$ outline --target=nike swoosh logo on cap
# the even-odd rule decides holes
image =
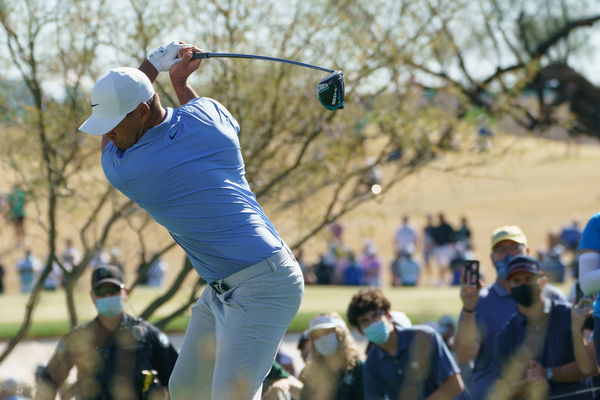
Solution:
[[[94,107],[100,104],[98,103],[94,104],[91,104],[91,107]]]

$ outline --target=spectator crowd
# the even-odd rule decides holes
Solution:
[[[473,232],[465,215],[455,227],[441,212],[438,216],[428,215],[422,229],[417,229],[408,216],[404,216],[392,239],[395,255],[392,261],[382,262],[374,241],[367,239],[357,254],[344,243],[344,226],[339,223],[332,224],[327,249],[314,265],[306,266],[302,251],[297,254],[307,284],[364,286],[349,299],[345,319],[333,310],[325,310],[311,320],[297,344],[305,367],[297,371],[289,355],[280,351],[263,386],[261,399],[600,399],[600,372],[594,340],[595,317],[592,311],[594,296],[584,295],[578,284],[577,253],[583,232],[578,221],[571,221],[558,232],[549,232],[545,250],[530,251],[525,232],[513,225],[499,227],[491,233],[490,260],[496,276],[485,276],[479,271],[466,270],[467,261],[473,259]],[[142,371],[159,370],[160,377],[150,378],[157,387],[158,399],[168,396],[166,388],[176,353],[162,333],[144,321],[122,313],[122,305],[128,295],[123,282],[124,265],[119,247],[109,249],[99,248],[91,260],[93,297],[100,316],[94,321],[108,321],[113,324],[143,324],[162,353],[156,364]],[[461,307],[456,317],[449,315],[422,325],[414,325],[402,310],[402,304],[391,304],[379,286],[459,285]],[[78,396],[60,388],[67,372],[60,344],[53,358],[37,372],[37,393],[9,379],[0,385],[0,399],[53,398],[60,392],[63,399]],[[72,240],[66,239],[56,264],[42,285],[47,290],[58,290],[65,282],[65,275],[83,260]],[[42,267],[39,257],[28,246],[20,245],[22,255],[16,264],[22,294],[30,292],[37,281]],[[153,254],[151,265],[142,264],[137,269],[140,284],[161,287],[168,267],[159,254]],[[570,274],[576,279],[570,294],[566,296],[552,284],[564,282]],[[134,390],[140,380],[140,394],[131,398],[147,398],[145,378],[134,378]],[[111,313],[110,297],[120,298],[118,313]],[[24,219],[15,228],[18,243],[24,243],[18,232],[24,232]],[[391,282],[382,282],[383,269],[388,266]],[[118,341],[110,349],[120,358]],[[99,379],[99,374],[89,370],[89,380]],[[0,265],[0,293],[5,268]],[[357,344],[356,337],[367,343],[366,350]],[[109,383],[114,370],[101,376]],[[132,364],[132,374],[138,377],[137,364]],[[69,340],[80,333],[71,333],[62,340]],[[79,344],[68,351],[82,351]],[[40,385],[46,385],[41,398]],[[93,346],[82,353],[95,351]]]

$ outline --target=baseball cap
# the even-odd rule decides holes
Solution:
[[[149,101],[155,93],[152,84],[147,76],[139,69],[127,67],[119,67],[111,70],[97,80],[93,88],[91,98],[92,115],[78,128],[82,131],[92,135],[100,136],[110,131],[115,127],[132,111],[141,103]]]
[[[518,272],[529,272],[538,275],[542,275],[543,272],[537,260],[530,256],[517,256],[509,262],[508,267],[508,271],[506,279],[509,279],[511,275],[513,275]]]
[[[315,330],[321,329],[325,329],[339,327],[345,329],[347,324],[341,319],[336,317],[330,316],[322,315],[316,317],[312,319],[309,325],[308,331],[311,332]]]
[[[123,286],[123,275],[119,268],[111,265],[107,265],[98,268],[93,271],[91,284],[93,289],[97,288],[99,286],[104,283],[112,283],[119,286]]]
[[[492,233],[491,244],[492,249],[500,242],[506,240],[510,240],[520,244],[527,245],[527,241],[526,237],[521,228],[515,225],[510,225],[498,228]]]

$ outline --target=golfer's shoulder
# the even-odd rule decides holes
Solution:
[[[238,128],[238,123],[228,109],[222,104],[216,100],[208,97],[200,97],[191,100],[187,103],[178,108],[179,113],[183,116],[187,115],[193,118],[198,119],[207,123],[220,121],[221,122],[231,124]]]

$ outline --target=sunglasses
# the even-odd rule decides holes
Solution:
[[[98,297],[104,297],[110,295],[116,295],[120,293],[121,291],[121,286],[113,285],[105,285],[107,286],[102,286],[95,289],[94,290],[94,294]]]

